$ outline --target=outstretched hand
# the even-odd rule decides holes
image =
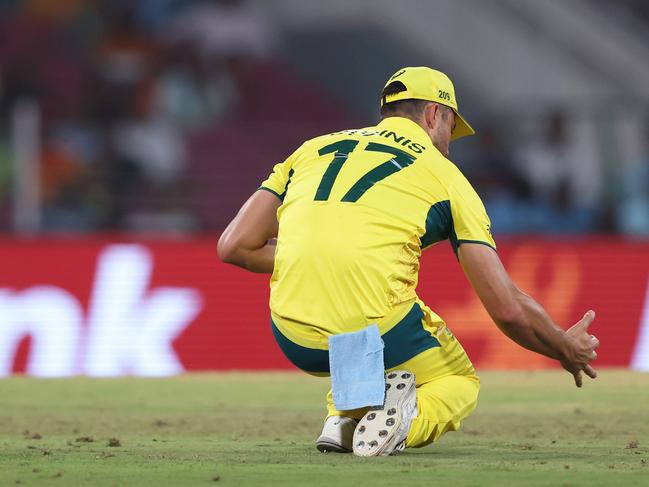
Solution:
[[[595,318],[595,311],[589,310],[580,321],[567,330],[566,334],[568,342],[568,346],[564,357],[561,361],[562,366],[573,375],[577,387],[582,387],[582,371],[591,378],[596,378],[597,374],[590,364],[597,356],[596,350],[600,344],[599,340],[595,336],[590,334],[588,329]]]

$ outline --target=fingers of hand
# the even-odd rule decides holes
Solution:
[[[590,365],[586,365],[583,370],[590,378],[594,379],[597,377],[597,373],[596,372]]]
[[[594,350],[598,348],[600,346],[600,342],[594,335],[590,335],[592,343],[592,347]]]
[[[582,387],[582,376],[580,371],[577,372],[573,374],[575,382],[575,385],[578,387]]]
[[[595,312],[592,310],[590,310],[585,313],[583,317],[577,324],[582,326],[584,330],[585,330],[589,329],[588,328],[595,318]]]
[[[600,343],[598,339],[593,335],[589,335],[588,346],[589,351],[588,362],[589,363],[596,359],[598,355],[595,350],[599,347]]]
[[[580,370],[586,365],[595,360],[599,356],[595,350],[599,347],[599,340],[593,336],[588,334],[582,334],[580,337],[573,340],[574,349],[574,354],[571,360]]]

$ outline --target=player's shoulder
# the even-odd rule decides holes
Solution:
[[[474,201],[479,198],[474,188],[458,166],[451,160],[435,149],[427,153],[426,160],[427,158],[426,170],[436,182],[437,187],[441,187],[444,194],[451,200]]]
[[[458,166],[451,160],[443,156],[445,170],[452,182],[462,184],[467,184],[468,180],[464,174]]]
[[[466,201],[479,201],[480,198],[475,189],[471,183],[458,166],[448,159],[444,158],[446,162],[445,164],[446,176],[446,186],[449,193],[455,198],[459,198]]]
[[[458,166],[450,159],[446,157],[441,153],[431,144],[429,148],[432,150],[427,151],[421,156],[427,160],[429,166],[439,181],[445,186],[452,186],[458,184],[462,185],[468,183],[466,178]]]

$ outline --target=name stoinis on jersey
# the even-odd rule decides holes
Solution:
[[[367,137],[376,136],[380,136],[388,139],[409,149],[418,154],[422,153],[427,149],[424,145],[414,142],[410,139],[391,130],[384,130],[378,131],[370,129],[349,129],[333,133],[330,135],[339,135],[343,134],[350,135],[358,135]]]

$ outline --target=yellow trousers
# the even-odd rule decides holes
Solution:
[[[418,416],[413,420],[406,442],[406,447],[421,447],[436,441],[446,432],[458,430],[461,422],[476,408],[480,382],[470,361],[461,345],[445,326],[436,337],[442,346],[424,351],[407,361],[389,370],[407,370],[413,372],[416,378]],[[327,396],[328,416],[339,415],[360,419],[367,412],[368,408],[349,411],[337,411],[334,406],[331,390]]]

